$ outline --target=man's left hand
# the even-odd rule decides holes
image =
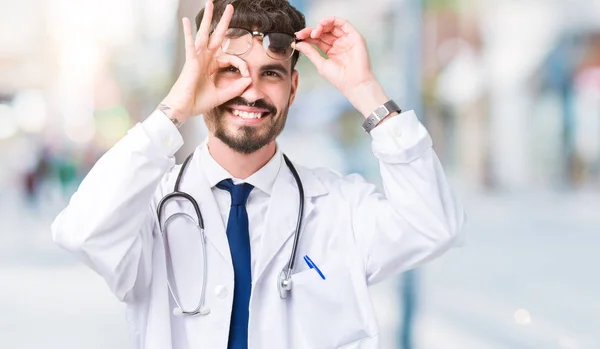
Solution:
[[[306,55],[315,66],[318,72],[331,83],[366,117],[377,107],[389,100],[373,73],[365,41],[363,37],[346,20],[335,17],[324,18],[316,27],[308,27],[296,33],[296,37],[302,41],[296,44],[296,49]],[[322,57],[313,44],[326,54],[327,58]]]

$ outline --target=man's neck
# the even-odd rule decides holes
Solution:
[[[210,134],[208,135],[208,149],[210,154],[216,162],[235,178],[245,179],[252,175],[265,165],[274,155],[276,151],[276,142],[274,141],[264,146],[260,149],[250,154],[245,154],[237,152],[233,150],[219,139]]]

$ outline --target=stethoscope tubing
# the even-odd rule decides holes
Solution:
[[[164,228],[172,218],[179,215],[183,215],[194,222],[193,218],[186,214],[181,213],[172,215],[162,224],[162,218],[165,206],[171,200],[179,198],[185,199],[193,205],[197,218],[197,223],[201,236],[201,244],[203,259],[203,275],[201,295],[198,305],[193,311],[185,311],[176,296],[167,274],[167,285],[172,298],[176,305],[179,313],[188,315],[207,314],[211,311],[204,307],[206,293],[207,267],[206,240],[203,217],[199,208],[197,201],[190,195],[179,190],[181,179],[187,168],[187,164],[191,161],[192,155],[189,155],[182,165],[180,172],[177,177],[173,192],[166,195],[161,199],[157,207],[157,212],[160,231],[163,237],[163,245],[165,252],[165,258],[171,254],[168,248],[168,237]]]
[[[283,154],[284,161],[290,170],[296,182],[298,187],[299,201],[299,205],[297,222],[294,237],[292,251],[290,255],[286,270],[285,271],[285,280],[289,282],[293,268],[294,266],[301,228],[303,218],[304,208],[304,192],[302,183],[296,170],[292,163],[287,156]],[[279,285],[279,287],[283,287],[283,285]]]
[[[169,291],[175,303],[177,308],[174,309],[174,315],[178,315],[182,314],[189,315],[196,315],[200,314],[205,315],[210,313],[210,308],[204,307],[206,294],[206,288],[207,272],[208,270],[206,256],[206,237],[203,228],[199,228],[201,235],[201,244],[203,259],[203,271],[202,278],[203,276],[202,284],[201,297],[197,306],[193,311],[185,311],[175,295],[176,289],[176,285],[171,285],[169,278],[167,276],[167,283]],[[167,226],[170,220],[181,215],[193,222],[196,223],[192,217],[185,213],[176,213],[167,218],[164,225]],[[168,237],[163,234],[163,244],[165,251],[165,257],[170,256],[168,241]],[[172,267],[172,259],[171,261],[171,269]]]
[[[160,231],[163,238],[163,243],[166,257],[170,253],[168,249],[168,239],[165,228],[169,221],[175,216],[182,215],[193,221],[193,218],[186,214],[182,213],[175,214],[168,218],[163,225],[162,219],[164,208],[169,201],[173,199],[183,198],[191,203],[197,216],[197,224],[201,234],[201,240],[203,259],[203,275],[201,296],[197,307],[192,311],[185,311],[176,296],[167,273],[167,283],[169,291],[177,307],[174,311],[179,314],[190,315],[205,315],[210,313],[210,309],[204,306],[206,293],[207,279],[207,264],[206,241],[204,226],[204,221],[197,201],[190,195],[184,192],[180,191],[180,183],[189,163],[193,156],[193,152],[186,159],[182,165],[174,186],[174,191],[164,196],[159,202],[157,209],[157,213]],[[281,299],[286,299],[291,287],[291,277],[296,257],[304,211],[304,189],[300,178],[293,164],[285,154],[283,154],[284,161],[292,174],[298,187],[299,201],[298,217],[295,231],[292,249],[289,259],[278,280],[278,288]]]

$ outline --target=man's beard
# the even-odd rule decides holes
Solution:
[[[252,104],[247,102],[243,97],[237,97],[211,110],[205,114],[205,121],[208,127],[214,134],[219,139],[233,150],[240,153],[247,154],[253,153],[274,140],[282,131],[286,121],[289,108],[289,104],[280,112],[272,105],[261,99],[256,101]],[[233,109],[237,105],[244,106],[252,106],[268,110],[270,113],[262,118],[267,118],[258,125],[254,126],[239,126],[234,134],[227,128],[229,113],[227,109]]]

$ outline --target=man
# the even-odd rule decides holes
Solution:
[[[88,174],[69,204],[56,219],[52,227],[54,239],[104,277],[113,293],[125,303],[135,348],[378,348],[378,330],[367,287],[391,275],[408,270],[440,255],[453,244],[463,225],[463,210],[452,197],[430,139],[413,112],[398,112],[374,77],[364,40],[346,20],[327,17],[316,26],[305,28],[304,17],[284,0],[218,0],[208,3],[198,17],[198,33],[194,41],[189,20],[184,19],[186,62],[178,79],[157,110],[106,153]],[[341,177],[327,170],[312,170],[288,163],[274,140],[284,127],[287,112],[295,96],[300,75],[294,68],[299,51],[309,57],[321,75],[338,88],[371,123],[365,126],[373,138],[373,150],[380,163],[386,196],[357,176]],[[210,135],[183,166],[174,166],[174,152],[183,144],[177,126],[202,113]],[[176,189],[176,198],[161,200]],[[325,60],[314,46],[329,56]],[[376,109],[382,115],[370,117]]]

